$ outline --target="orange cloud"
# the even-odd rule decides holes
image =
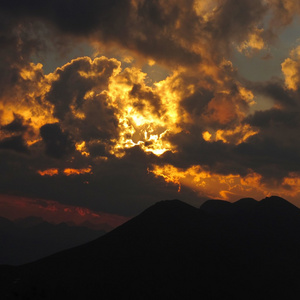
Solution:
[[[73,175],[79,175],[88,173],[92,173],[92,168],[90,167],[87,168],[79,169],[68,168],[64,169],[63,173],[68,176]]]
[[[76,150],[80,152],[81,154],[82,155],[87,157],[91,154],[87,151],[86,146],[86,142],[84,141],[80,142],[82,143],[77,143],[75,144]]]
[[[232,143],[237,145],[243,142],[244,142],[250,137],[259,133],[259,131],[257,130],[252,129],[250,125],[249,124],[245,124],[243,125],[239,125],[237,126],[233,129],[220,129],[216,131],[211,133],[208,131],[203,132],[202,135],[205,141],[212,142],[217,141],[221,141],[225,143]]]
[[[283,184],[271,187],[265,185],[262,181],[262,176],[254,172],[249,172],[249,174],[245,176],[231,174],[225,175],[214,174],[206,171],[199,166],[193,166],[187,169],[182,169],[169,165],[162,166],[154,165],[152,170],[149,171],[156,175],[155,176],[164,178],[167,183],[171,183],[178,186],[178,193],[183,185],[197,192],[200,196],[210,198],[220,199],[232,201],[237,200],[243,197],[252,197],[257,199],[261,199],[267,196],[274,194],[287,198],[296,205],[300,207],[299,195],[300,197],[300,177],[295,174],[291,174],[283,180]]]
[[[108,92],[107,90],[108,99],[107,97],[108,104],[116,109],[119,125],[118,124],[120,137],[115,141],[115,145],[110,149],[110,153],[120,157],[124,154],[123,150],[138,145],[146,152],[151,152],[156,155],[160,155],[169,150],[172,150],[172,145],[164,138],[167,133],[176,130],[176,126],[178,115],[178,109],[179,99],[177,95],[169,90],[168,85],[168,80],[157,83],[152,87],[146,85],[145,80],[147,75],[136,68],[127,68],[115,76],[111,77]]]
[[[294,90],[294,91],[298,89],[300,82],[300,71],[299,73],[300,65],[300,46],[298,46],[290,52],[290,54],[291,58],[287,58],[281,65],[283,74],[284,74],[285,80],[285,84],[288,89]]]
[[[39,175],[40,174],[42,176],[52,176],[57,175],[59,174],[59,170],[54,168],[50,168],[52,169],[47,169],[42,171],[40,170],[37,171]]]
[[[251,91],[248,90],[241,86],[238,86],[238,92],[225,89],[222,91],[217,91],[214,98],[208,103],[206,111],[202,114],[207,123],[213,123],[221,125],[225,125],[229,124],[234,121],[237,122],[241,121],[246,115],[248,105],[252,105],[256,102],[253,101],[254,96]]]
[[[15,113],[21,116],[26,120],[30,120],[31,126],[36,130],[35,135],[28,136],[29,142],[37,139],[38,135],[38,129],[46,123],[52,123],[58,120],[52,116],[54,106],[44,100],[45,95],[49,92],[54,77],[52,73],[48,75],[44,75],[43,70],[43,66],[40,62],[36,64],[31,62],[19,70],[19,74],[22,81],[17,87],[11,90],[9,95],[6,95],[0,99],[0,108],[3,112],[3,116],[1,121],[2,125],[10,123],[13,119]]]
[[[251,32],[249,33],[248,38],[244,41],[237,47],[238,51],[245,53],[248,57],[249,56],[254,52],[264,49],[266,46],[265,42],[262,36],[262,35],[264,31],[263,29],[256,28]]]
[[[185,130],[183,123],[191,123],[195,121],[182,106],[182,100],[195,94],[196,89],[202,86],[214,92],[215,96],[208,104],[206,109],[203,113],[202,118],[207,124],[216,123],[222,126],[234,121],[239,121],[246,117],[242,107],[254,100],[252,93],[237,83],[238,89],[237,95],[231,95],[225,84],[231,78],[223,77],[227,69],[233,70],[232,62],[223,60],[220,66],[202,64],[202,68],[211,69],[204,72],[210,75],[210,79],[197,79],[199,70],[195,70],[196,74],[192,73],[184,67],[178,68],[165,79],[148,86],[146,82],[147,74],[135,67],[129,67],[122,70],[120,61],[102,56],[94,59],[87,57],[80,57],[58,68],[52,73],[43,75],[43,65],[31,63],[20,70],[20,76],[29,84],[31,88],[19,89],[15,97],[31,99],[20,106],[15,101],[11,101],[11,107],[3,107],[3,113],[6,118],[11,118],[9,111],[17,111],[25,120],[30,119],[36,134],[25,136],[26,144],[30,146],[40,143],[39,128],[47,123],[54,123],[58,121],[55,117],[58,113],[57,109],[63,107],[65,118],[72,118],[80,127],[85,126],[92,132],[105,132],[109,139],[101,141],[96,138],[90,141],[85,140],[87,132],[79,133],[81,128],[75,129],[70,127],[62,121],[59,125],[74,137],[76,150],[84,157],[90,157],[89,147],[101,142],[101,146],[108,152],[118,157],[122,157],[127,149],[138,145],[143,150],[159,156],[168,151],[176,152],[176,147],[168,140],[168,136]],[[238,140],[243,141],[254,132],[249,129],[246,134],[245,127],[238,132],[218,131],[216,135],[218,140],[229,141],[229,136],[241,135]],[[79,174],[90,173],[89,169],[75,169],[69,168],[62,171],[66,176]],[[38,173],[42,176],[52,176],[59,173],[45,170]],[[212,10],[210,6],[206,7],[199,4],[196,9],[200,11]],[[73,92],[73,77],[69,73],[76,74],[75,79],[78,84]],[[59,104],[62,99],[57,100],[56,93],[64,95],[64,104]],[[107,120],[98,116],[107,112],[109,116]],[[80,99],[75,98],[77,94],[81,94]],[[106,120],[101,123],[99,119]],[[216,91],[216,82],[218,87]]]
[[[76,175],[86,174],[88,173],[92,174],[92,168],[90,167],[86,168],[78,169],[70,168],[66,168],[63,170],[63,174],[67,176]],[[42,176],[51,176],[58,175],[59,173],[59,169],[53,168],[49,169],[43,170],[39,170],[36,172]]]

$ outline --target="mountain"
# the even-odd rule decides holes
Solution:
[[[74,226],[70,226],[64,223],[58,224],[57,225],[46,222],[43,219],[35,217],[29,217],[13,221],[0,217],[0,264],[20,265],[37,260],[63,250],[83,244],[93,240],[99,237],[105,233],[104,231],[94,230],[84,227]]]
[[[209,200],[203,203],[201,207],[201,210],[209,214],[218,215],[226,215],[230,214],[235,213],[235,211],[231,202],[229,202],[222,200],[218,200],[212,199],[214,200]]]
[[[243,199],[233,204],[210,200],[198,209],[178,200],[159,202],[136,217],[107,234],[87,244],[55,254],[35,262],[17,267],[1,266],[0,271],[0,295],[7,299],[275,299],[299,299],[300,293],[299,281],[300,277],[300,210],[282,198],[272,197],[259,201]],[[220,213],[225,206],[225,213]]]
[[[234,206],[239,208],[240,209],[249,210],[247,209],[252,209],[257,206],[258,202],[258,201],[252,198],[243,198],[233,203]]]

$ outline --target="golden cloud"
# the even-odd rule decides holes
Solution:
[[[86,168],[78,169],[68,168],[64,169],[63,172],[66,176],[76,175],[80,175],[89,173],[92,174],[92,168],[90,167]]]
[[[296,201],[300,194],[300,176],[296,174],[292,173],[287,177],[284,178],[282,184],[270,187],[263,183],[261,175],[250,170],[249,171],[248,175],[244,176],[232,174],[226,175],[215,174],[204,170],[201,166],[193,166],[187,169],[183,169],[177,168],[171,165],[166,165],[162,166],[154,165],[152,170],[148,170],[158,177],[162,177],[167,183],[171,183],[178,186],[178,192],[180,192],[182,186],[188,187],[202,196],[204,195],[209,198],[227,200],[237,200],[248,195],[257,199],[269,196],[275,193],[283,197],[287,197]]]
[[[287,88],[295,91],[299,88],[300,80],[300,46],[296,47],[298,48],[293,49],[290,53],[291,58],[287,58],[281,65],[283,74],[284,74],[285,78],[285,84]]]
[[[267,47],[264,40],[262,36],[264,29],[255,28],[252,32],[249,33],[248,38],[248,39],[243,42],[237,47],[238,51],[245,53],[248,57],[249,56],[254,52],[259,51]]]
[[[224,191],[229,192],[233,195],[234,194],[238,195],[242,194],[246,190],[242,183],[239,175],[226,175],[228,176],[213,174],[205,170],[199,166],[193,166],[187,169],[180,169],[170,165],[161,166],[155,165],[152,171],[156,176],[163,177],[166,182],[170,182],[174,184],[178,185],[178,190],[180,193],[181,186],[185,186],[199,193],[199,197],[205,195],[210,198],[220,198],[226,200],[228,199]]]
[[[212,132],[206,131],[202,133],[203,139],[208,142],[212,142],[221,141],[225,143],[231,143],[237,145],[247,141],[248,138],[255,135],[259,133],[259,131],[257,130],[252,129],[252,127],[248,124],[241,124],[232,129],[224,129],[226,130],[220,129]]]
[[[86,168],[77,169],[71,168],[66,168],[63,170],[63,174],[67,176],[87,174],[87,173],[92,174],[92,168],[90,167]],[[59,169],[53,168],[49,169],[43,170],[38,170],[37,173],[42,176],[52,176],[57,175],[60,173]]]
[[[37,171],[39,175],[44,176],[52,176],[57,175],[59,174],[59,170],[54,168],[50,168],[52,169],[48,169],[41,171],[43,170],[39,170]]]

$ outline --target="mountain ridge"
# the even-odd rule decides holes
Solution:
[[[292,223],[284,217],[278,221],[278,214],[271,209],[270,199],[262,204],[254,203],[257,209],[253,210],[241,210],[234,218],[232,214],[219,214],[219,207],[216,213],[206,211],[200,208],[196,208],[178,200],[159,201],[136,217],[105,235],[84,245],[58,253],[29,264],[14,268],[4,267],[0,268],[0,276],[5,293],[11,296],[16,295],[38,300],[42,296],[48,299],[69,299],[92,298],[100,295],[106,299],[181,299],[185,298],[194,299],[195,295],[202,295],[202,299],[251,299],[262,296],[267,300],[279,295],[286,299],[295,299],[300,296],[300,289],[296,283],[300,278],[300,259],[298,254],[300,250],[299,231],[300,226],[299,209],[286,203],[284,199],[274,199],[276,209],[288,207],[292,212]],[[236,205],[230,203],[225,205],[232,208],[236,214],[239,205],[254,201],[245,200]],[[216,204],[224,205],[219,202],[210,202]],[[17,277],[19,282],[14,283]]]

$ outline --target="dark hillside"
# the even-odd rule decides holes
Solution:
[[[14,268],[2,267],[1,272],[4,293],[7,299],[163,299],[273,299],[278,297],[282,299],[299,299],[300,293],[299,281],[300,277],[300,240],[299,236],[300,220],[299,209],[282,199],[272,197],[259,202],[244,199],[234,204],[217,202],[210,202],[197,209],[177,200],[160,202],[149,208],[138,216],[97,240],[76,248],[61,252],[33,263]],[[221,214],[222,207],[227,207]]]

